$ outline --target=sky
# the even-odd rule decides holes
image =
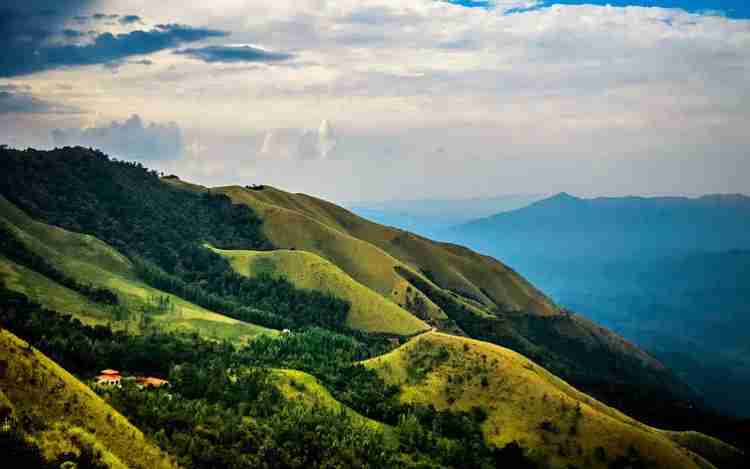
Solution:
[[[206,185],[268,184],[337,201],[488,197],[501,194],[570,192],[579,195],[750,193],[750,2],[735,0],[613,0],[602,2],[515,0],[307,0],[187,2],[183,0],[3,0],[0,17],[0,143],[20,148],[83,145]]]

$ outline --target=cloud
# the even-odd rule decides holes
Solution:
[[[319,154],[322,159],[326,159],[336,146],[336,140],[334,132],[328,120],[323,120],[320,125],[318,131],[318,139],[317,146]]]
[[[81,129],[55,129],[52,133],[53,142],[58,146],[77,145],[97,148],[107,153],[119,158],[147,161],[156,161],[171,160],[179,158],[183,155],[185,147],[181,130],[176,123],[172,122],[164,124],[155,123],[145,124],[139,115],[134,115],[122,122],[115,121],[99,126]]]
[[[29,74],[64,67],[114,63],[130,56],[148,54],[178,46],[183,43],[197,41],[212,37],[219,37],[227,34],[221,31],[175,24],[159,25],[154,29],[147,31],[133,31],[121,34],[102,33],[97,36],[92,44],[76,45],[57,45],[41,46],[35,49],[23,48],[11,52],[0,60],[0,77],[9,77]]]
[[[209,63],[218,62],[225,63],[248,62],[271,62],[284,61],[293,58],[292,54],[268,51],[257,47],[245,45],[239,46],[211,46],[200,48],[192,48],[176,51],[175,54],[183,55]]]
[[[20,1],[12,0],[0,10],[0,77],[15,77],[65,67],[112,63],[134,55],[143,55],[209,38],[225,36],[225,32],[216,29],[200,28],[177,24],[162,24],[151,30],[139,30],[115,35],[107,32],[96,35],[91,43],[77,44],[61,44],[52,40],[59,35],[72,39],[82,36],[76,30],[62,27],[68,19],[85,17],[74,13],[90,5],[89,1],[60,0],[55,2],[36,0]],[[97,19],[112,19],[117,16],[100,13],[91,17]]]
[[[113,20],[118,18],[120,14],[110,14],[100,13],[96,13],[90,16],[92,18],[96,20]]]
[[[125,25],[137,23],[142,23],[142,19],[140,16],[136,15],[126,15],[119,18],[119,23]]]
[[[40,99],[30,94],[26,88],[12,85],[0,85],[0,115],[13,114],[72,114],[81,113],[80,109],[73,106],[55,103],[42,99]]]
[[[56,102],[61,95],[111,121],[138,111],[161,123],[193,116],[186,142],[196,138],[209,149],[199,156],[231,180],[251,152],[265,177],[278,166],[277,183],[300,190],[336,191],[349,197],[361,191],[386,197],[397,184],[428,196],[451,190],[466,195],[482,190],[542,191],[576,181],[593,191],[738,190],[750,168],[747,123],[750,119],[750,21],[695,14],[680,9],[619,7],[616,0],[581,3],[613,3],[613,7],[561,5],[567,1],[546,2],[534,11],[511,12],[535,2],[507,0],[473,8],[432,0],[276,0],[272,2],[218,0],[210,5],[179,0],[140,3],[137,11],[129,0],[108,0],[105,6],[87,4],[79,13],[96,11],[134,13],[163,22],[167,19],[233,33],[231,38],[177,46],[199,50],[210,44],[262,44],[272,51],[291,52],[296,57],[273,68],[251,62],[209,68],[204,61],[222,56],[204,52],[205,58],[171,55],[127,57],[122,64],[141,59],[158,60],[159,66],[125,65],[116,76],[101,66],[27,78],[36,98]],[[26,120],[25,127],[44,128],[43,138],[49,137],[50,129],[63,126],[54,115],[8,115],[0,130],[9,136],[7,122]],[[332,151],[319,141],[321,116],[336,116],[336,128],[345,136]],[[76,23],[55,24],[47,15],[26,23],[25,34],[34,35],[38,29],[59,31]],[[310,160],[311,175],[291,170],[301,159]],[[76,86],[63,94],[53,86],[62,80]],[[400,171],[394,173],[382,159],[398,160]],[[0,64],[13,47],[1,48]],[[302,131],[311,122],[317,130]],[[248,73],[251,67],[264,73]]]
[[[329,158],[337,143],[334,133],[328,120],[323,120],[317,130],[310,130],[280,129],[267,132],[264,137],[259,154],[265,158],[270,159],[295,160],[323,160]]]

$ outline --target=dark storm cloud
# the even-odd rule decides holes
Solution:
[[[137,23],[141,23],[142,21],[141,17],[137,15],[127,15],[120,17],[119,22],[120,23],[124,25]]]
[[[20,76],[65,67],[114,63],[135,55],[143,55],[212,37],[225,36],[226,32],[177,24],[162,24],[150,30],[138,30],[120,34],[100,33],[94,37],[93,42],[85,44],[65,45],[51,43],[49,39],[60,34],[73,38],[76,33],[71,29],[63,31],[66,20],[84,17],[77,14],[92,2],[81,0],[62,0],[52,1],[32,0],[22,1],[12,0],[0,8],[0,77]],[[112,19],[114,15],[94,14],[92,18]],[[128,14],[127,18],[136,16]]]
[[[288,60],[294,57],[292,54],[267,51],[259,48],[248,46],[208,46],[210,47],[183,49],[185,50],[175,51],[176,54],[185,55],[208,63],[217,62],[231,63],[236,62],[272,62]]]
[[[96,20],[111,20],[116,19],[120,16],[117,14],[96,13],[91,16],[91,17]]]
[[[87,34],[83,32],[78,30],[68,29],[66,29],[62,31],[62,32],[65,37],[69,39],[76,39],[82,37],[86,35]]]
[[[58,103],[54,103],[34,97],[27,88],[10,85],[0,85],[0,115],[13,114],[36,114],[47,113],[68,114],[81,112],[80,110],[72,106],[64,105]]]
[[[54,143],[59,146],[76,145],[98,148],[107,153],[120,158],[144,161],[169,160],[181,157],[184,151],[184,144],[181,130],[177,124],[172,122],[163,124],[157,123],[146,124],[139,115],[134,115],[125,121],[121,122],[114,121],[100,126],[82,129],[57,129],[52,132]]]

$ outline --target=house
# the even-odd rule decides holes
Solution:
[[[103,386],[113,386],[120,387],[121,385],[122,377],[119,371],[110,369],[106,369],[101,371],[99,376],[96,379],[96,384]]]
[[[142,389],[145,388],[159,388],[170,385],[168,381],[162,379],[151,377],[137,377],[136,382],[137,386]]]

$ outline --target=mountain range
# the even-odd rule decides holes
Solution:
[[[697,392],[659,360],[606,328],[558,304],[506,264],[457,244],[434,241],[404,230],[380,225],[324,200],[267,186],[205,187],[151,171],[136,163],[115,161],[98,151],[76,147],[47,151],[3,149],[0,155],[0,326],[0,416],[7,425],[1,443],[26,464],[101,467],[744,467],[744,453],[716,437],[744,446],[740,423],[711,412]],[[145,390],[129,384],[102,390],[91,379],[106,367],[134,376],[146,374],[167,378],[169,390]],[[567,197],[557,197],[553,206],[567,206]],[[44,403],[49,395],[56,396],[52,407]]]
[[[502,212],[522,208],[545,197],[539,195],[508,194],[494,197],[480,198],[456,199],[393,200],[389,201],[366,201],[343,203],[342,206],[362,217],[380,224],[398,227],[405,230],[414,231],[427,236],[438,234],[443,230]]]
[[[445,230],[441,236],[502,260],[517,269],[563,306],[585,313],[650,351],[675,370],[713,405],[733,414],[750,415],[750,404],[745,393],[735,391],[750,386],[746,341],[743,332],[747,326],[750,283],[750,198],[743,195],[708,195],[696,198],[676,197],[632,197],[583,199],[563,193],[519,209],[480,219]]]

